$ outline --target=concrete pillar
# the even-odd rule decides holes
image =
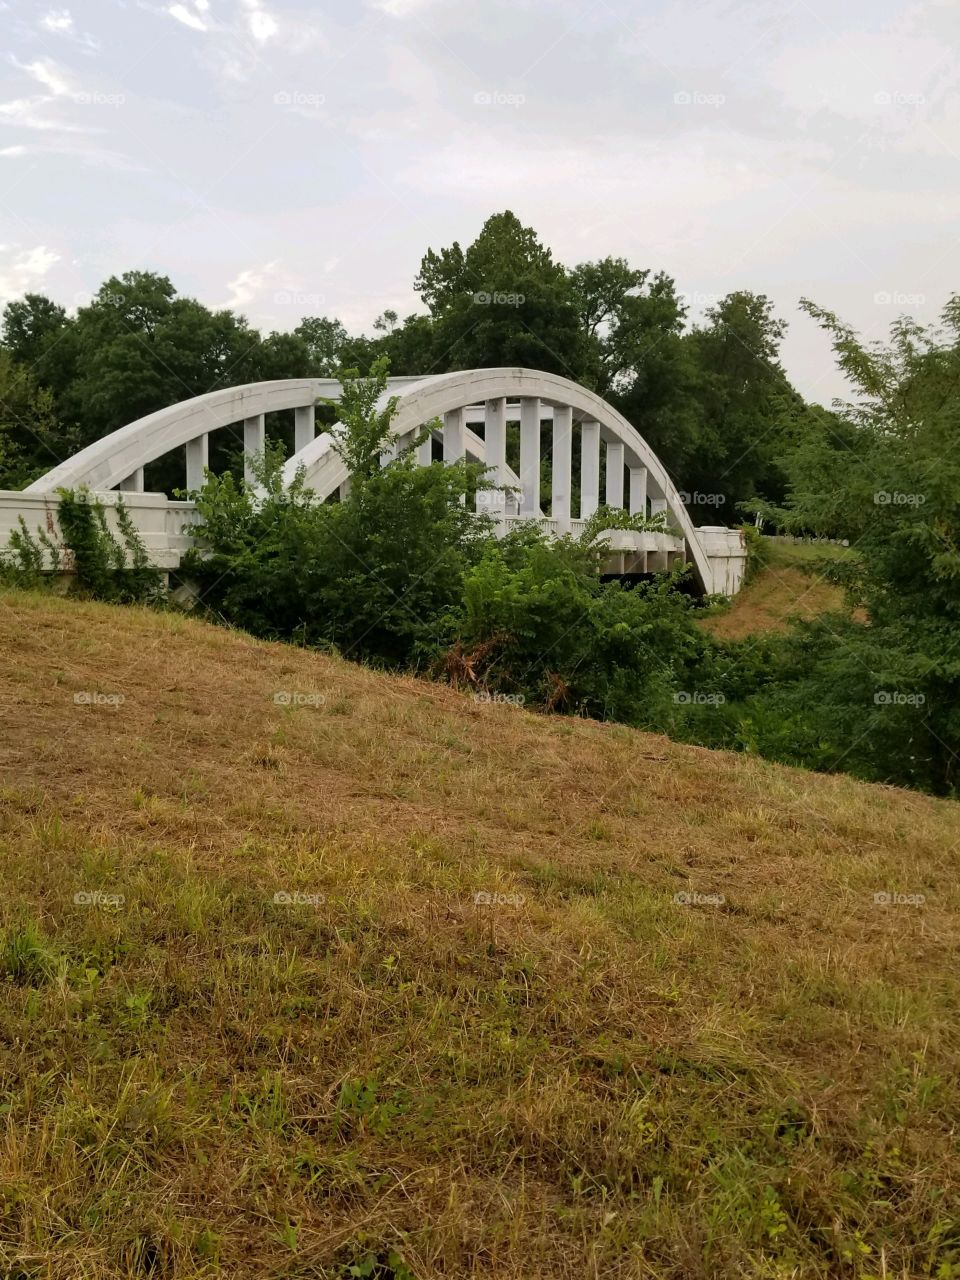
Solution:
[[[608,442],[606,446],[606,462],[605,501],[607,506],[620,509],[623,507],[624,493],[624,445],[620,442]]]
[[[205,483],[204,470],[209,464],[209,439],[206,433],[186,444],[186,487],[188,491],[196,491],[201,489]]]
[[[662,513],[666,513],[668,508],[666,497],[652,497],[650,502],[651,512],[651,516],[655,516]]]
[[[416,462],[418,466],[427,466],[431,465],[433,458],[433,435],[431,427],[426,436],[416,448]]]
[[[443,458],[445,463],[453,463],[462,460],[465,456],[464,421],[464,409],[459,409],[444,414],[443,439]]]
[[[569,527],[571,512],[572,468],[572,408],[558,406],[554,408],[553,421],[552,500],[552,517],[560,522],[561,531]]]
[[[295,408],[294,452],[299,452],[314,440],[316,429],[316,406],[313,404],[306,406]]]
[[[522,494],[521,515],[527,518],[534,519],[541,517],[540,502],[541,430],[540,415],[540,399],[524,396],[520,402],[520,478]]]
[[[140,493],[144,493],[144,469],[141,467],[119,482],[118,489],[123,492]]]
[[[629,504],[630,514],[646,518],[647,486],[647,469],[643,467],[630,467],[629,472],[630,483],[629,492]]]
[[[487,400],[484,407],[485,459],[488,470],[486,478],[499,486],[506,484],[506,397]],[[502,489],[496,491],[487,491],[483,496],[483,506],[492,514],[503,515],[506,505],[506,495]]]
[[[265,449],[265,419],[263,414],[244,420],[244,479],[248,482],[253,482],[253,476],[250,465],[252,457],[263,454]]]
[[[584,420],[581,425],[581,503],[580,518],[584,520],[589,519],[597,510],[599,502],[600,426],[596,421]]]

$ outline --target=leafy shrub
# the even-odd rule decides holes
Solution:
[[[77,591],[96,599],[121,603],[154,602],[162,596],[163,576],[150,562],[145,546],[121,497],[117,500],[116,511],[119,537],[109,528],[104,504],[85,490],[61,489],[58,516],[64,543],[70,553]]]

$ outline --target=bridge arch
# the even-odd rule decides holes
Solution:
[[[390,379],[380,405],[396,395],[398,408],[390,426],[397,445],[413,439],[425,424],[441,420],[444,460],[471,455],[490,467],[496,484],[517,489],[522,500],[517,515],[545,522],[553,529],[564,533],[592,515],[601,503],[640,514],[665,512],[681,540],[662,539],[674,548],[663,556],[662,568],[680,551],[690,560],[705,591],[731,594],[739,585],[739,575],[720,562],[738,558],[738,535],[732,530],[696,528],[663,465],[641,434],[613,407],[592,391],[558,375],[521,368],[499,368]],[[315,407],[319,399],[338,400],[342,389],[335,379],[295,379],[259,383],[211,392],[149,415],[91,444],[27,487],[26,494],[50,494],[59,488],[85,485],[95,491],[116,489],[143,492],[143,467],[179,447],[186,447],[188,489],[200,488],[207,459],[209,432],[243,422],[245,452],[250,455],[263,450],[266,413],[295,410],[295,450],[283,469],[287,484],[301,467],[308,485],[324,499],[350,479],[334,446],[336,429],[316,436]],[[542,423],[549,419],[553,425],[553,475],[551,512],[542,512],[539,489]],[[573,481],[572,439],[574,422],[581,426],[580,512],[571,512]],[[506,455],[507,420],[520,420],[520,474],[508,467]],[[606,492],[600,493],[600,448],[606,451]],[[420,446],[419,461],[429,463],[434,453],[431,440]],[[506,504],[491,513],[506,518]],[[491,502],[504,504],[503,496],[491,495]],[[483,436],[470,428],[483,423]]]

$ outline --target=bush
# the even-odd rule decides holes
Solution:
[[[464,499],[483,480],[477,465],[416,467],[411,450],[381,469],[379,459],[390,432],[390,415],[377,407],[387,376],[382,365],[370,381],[345,375],[345,393],[341,408],[346,432],[338,445],[352,469],[351,490],[343,502],[320,503],[300,476],[285,490],[281,480],[282,455],[275,451],[254,462],[255,483],[236,482],[232,476],[209,477],[196,502],[203,519],[199,534],[200,551],[189,554],[184,565],[200,586],[201,602],[219,617],[263,637],[294,640],[307,646],[334,647],[350,656],[393,667],[421,667],[435,659],[442,641],[441,620],[460,601],[465,573],[491,535],[489,523],[468,511]]]
[[[529,529],[487,547],[481,560],[466,576],[462,607],[451,621],[452,643],[444,668],[457,680],[464,680],[478,688],[520,697],[529,705],[660,729],[669,721],[674,691],[708,643],[693,624],[690,600],[675,591],[675,580],[665,577],[659,585],[625,589],[618,583],[600,584],[598,573],[599,548],[565,539],[551,543]]]

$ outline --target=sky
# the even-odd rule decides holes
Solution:
[[[718,298],[739,287],[767,294],[789,326],[782,357],[790,378],[807,397],[825,404],[846,391],[825,336],[797,307],[804,296],[836,312],[870,339],[881,339],[900,313],[933,322],[960,281],[960,8],[959,0],[707,0],[323,0],[312,4],[273,0],[85,0],[49,7],[41,0],[0,0],[0,306],[27,291],[44,292],[71,309],[84,304],[107,276],[134,268],[168,274],[180,292],[245,314],[258,328],[290,330],[305,315],[337,315],[352,332],[368,331],[382,310],[422,310],[412,283],[426,248],[471,243],[488,215],[510,207],[568,266],[613,254],[674,277],[695,321]]]

